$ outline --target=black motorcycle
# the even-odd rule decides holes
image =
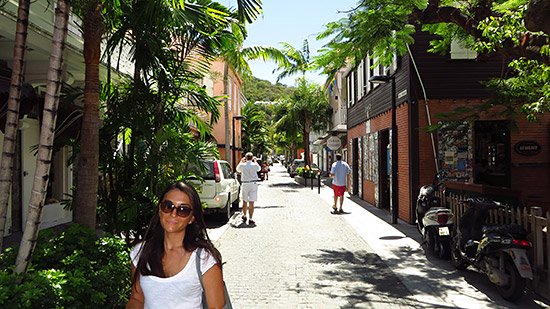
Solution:
[[[521,297],[524,292],[527,278],[533,280],[533,272],[527,256],[527,250],[531,247],[531,243],[527,240],[527,231],[519,225],[514,224],[502,225],[485,225],[490,209],[504,208],[502,204],[482,196],[467,199],[468,208],[460,219],[454,239],[451,257],[454,265],[457,269],[466,269],[470,264],[487,275],[491,282],[497,285],[499,292],[504,299],[512,301]]]
[[[435,176],[432,184],[423,186],[419,191],[416,207],[417,225],[418,230],[422,234],[423,244],[426,244],[427,249],[435,254],[440,258],[448,259],[450,256],[452,237],[451,233],[453,230],[453,214],[451,210],[443,206],[440,199],[435,193],[440,190],[443,185],[443,180],[446,175],[444,171],[440,171]]]

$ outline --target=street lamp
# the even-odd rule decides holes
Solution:
[[[388,75],[375,75],[368,80],[372,83],[379,84],[387,83],[391,81],[392,87],[392,98],[391,115],[392,119],[391,128],[391,138],[392,142],[391,149],[391,176],[392,180],[391,187],[392,192],[391,201],[391,206],[392,224],[398,224],[398,180],[397,182],[398,174],[398,170],[397,166],[398,162],[398,150],[397,135],[396,112],[396,90],[395,77]]]
[[[241,115],[237,115],[232,117],[232,132],[233,136],[232,149],[232,163],[233,171],[235,171],[236,165],[236,157],[235,153],[236,143],[235,138],[236,140],[235,125],[235,120],[242,120],[247,118]]]

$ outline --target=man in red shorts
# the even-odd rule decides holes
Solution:
[[[343,207],[344,194],[346,190],[347,180],[347,175],[351,172],[351,168],[347,163],[342,161],[342,154],[336,154],[337,161],[333,163],[331,168],[330,175],[332,179],[332,187],[334,192],[334,196],[333,213],[343,213]],[[340,199],[340,206],[337,210],[337,202],[339,197]]]

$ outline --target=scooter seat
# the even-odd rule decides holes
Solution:
[[[494,234],[507,235],[509,234],[515,237],[520,237],[518,238],[526,237],[528,233],[527,232],[522,226],[515,224],[509,224],[505,225],[493,225],[483,226],[482,230],[483,234]]]

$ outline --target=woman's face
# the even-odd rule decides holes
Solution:
[[[192,213],[192,205],[191,200],[187,194],[177,189],[173,189],[165,194],[164,198],[161,201],[161,205],[158,210],[161,224],[166,233],[180,233],[184,231],[188,224],[193,223],[195,219]]]

